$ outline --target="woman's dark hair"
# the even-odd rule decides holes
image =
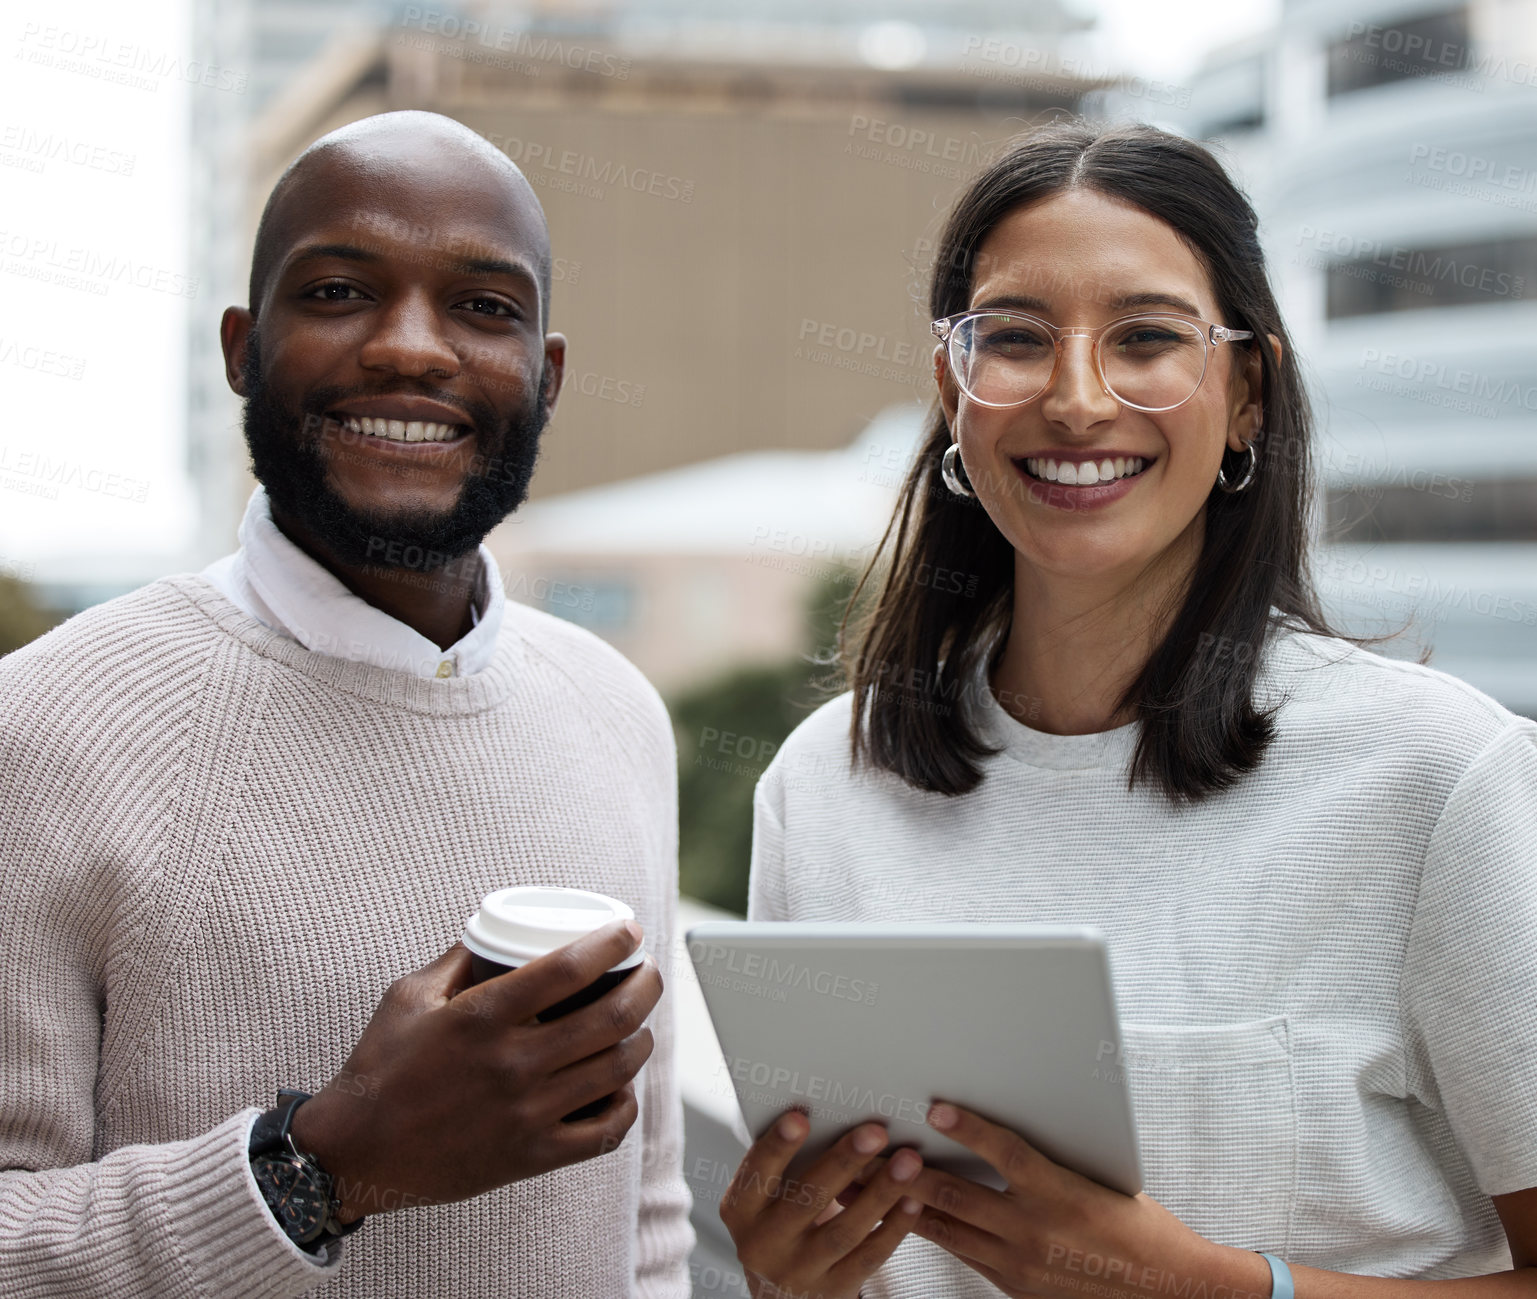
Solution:
[[[1230,786],[1259,763],[1273,735],[1273,719],[1254,704],[1254,686],[1274,608],[1312,630],[1328,633],[1307,570],[1311,419],[1299,371],[1265,272],[1254,211],[1214,157],[1197,143],[1148,127],[1063,121],[1021,136],[966,188],[950,213],[938,246],[929,297],[930,317],[937,319],[968,309],[979,248],[1011,212],[1069,189],[1087,189],[1130,204],[1173,227],[1209,274],[1223,325],[1252,331],[1262,370],[1262,430],[1255,481],[1241,494],[1213,490],[1207,502],[1204,545],[1168,630],[1119,702],[1142,722],[1129,780],[1153,782],[1173,801],[1195,801]],[[852,755],[892,771],[916,788],[955,796],[973,789],[983,776],[978,762],[993,753],[977,730],[967,699],[1013,620],[1014,549],[974,501],[951,494],[942,483],[939,464],[952,439],[937,400],[878,552],[855,589],[851,612],[880,564],[888,569],[874,601],[853,629],[846,614],[839,647],[842,667],[854,693]],[[1242,478],[1246,457],[1224,453],[1228,478]],[[965,582],[925,580],[940,571],[965,574]],[[1279,364],[1266,335],[1283,343]]]

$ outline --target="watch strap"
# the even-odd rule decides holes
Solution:
[[[365,1220],[361,1217],[346,1225],[338,1224],[336,1217],[340,1210],[340,1203],[334,1192],[332,1178],[311,1155],[298,1150],[292,1140],[290,1130],[293,1116],[300,1105],[311,1098],[311,1094],[284,1087],[278,1091],[278,1106],[261,1114],[253,1124],[248,1149],[251,1161],[266,1155],[283,1155],[291,1161],[302,1164],[325,1193],[328,1203],[328,1211],[319,1234],[307,1242],[295,1240],[295,1244],[308,1252],[313,1252],[328,1240],[348,1235],[360,1228]]]
[[[299,1104],[310,1098],[309,1094],[282,1088],[278,1094],[278,1106],[260,1115],[253,1125],[250,1136],[249,1153],[251,1157],[263,1154],[275,1153],[290,1147],[288,1136],[293,1114]]]

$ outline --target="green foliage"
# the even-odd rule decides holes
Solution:
[[[806,653],[781,665],[737,670],[671,701],[670,709],[677,737],[679,760],[680,888],[684,894],[741,914],[746,910],[752,831],[752,797],[756,782],[784,739],[809,713],[841,689],[831,668],[813,661],[828,655],[852,587],[853,576],[839,573],[818,585],[807,606]]]
[[[26,583],[7,575],[0,575],[0,655],[8,653],[35,639],[60,621],[58,617],[44,610],[35,602]]]

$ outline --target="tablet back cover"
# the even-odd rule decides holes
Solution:
[[[933,1164],[996,1188],[1002,1179],[971,1152],[925,1125],[932,1100],[952,1101],[1020,1133],[1046,1156],[1111,1188],[1134,1195],[1142,1184],[1104,939],[1096,930],[1075,927],[995,924],[904,925],[713,922],[688,931],[688,950],[725,1056],[718,1086],[734,1091],[754,1139],[788,1108],[801,1108],[811,1118],[810,1136],[788,1171],[801,1173],[845,1131],[868,1118],[886,1123],[892,1148],[911,1145]]]

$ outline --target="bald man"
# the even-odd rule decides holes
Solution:
[[[636,669],[587,632],[507,600],[483,536],[524,499],[542,431],[560,392],[566,340],[549,330],[550,252],[543,211],[519,170],[467,128],[428,113],[375,116],[322,138],[289,167],[269,198],[255,241],[248,307],[225,312],[220,336],[259,486],[240,525],[240,550],[199,573],[168,577],[80,615],[0,663],[0,1286],[6,1296],[143,1296],[594,1299],[687,1295],[688,1227],[670,1009],[653,956],[591,1006],[545,1024],[536,1017],[636,951],[668,952],[676,890],[675,753],[664,706]],[[638,917],[478,985],[458,933],[484,893],[511,884],[573,886],[620,898]]]

